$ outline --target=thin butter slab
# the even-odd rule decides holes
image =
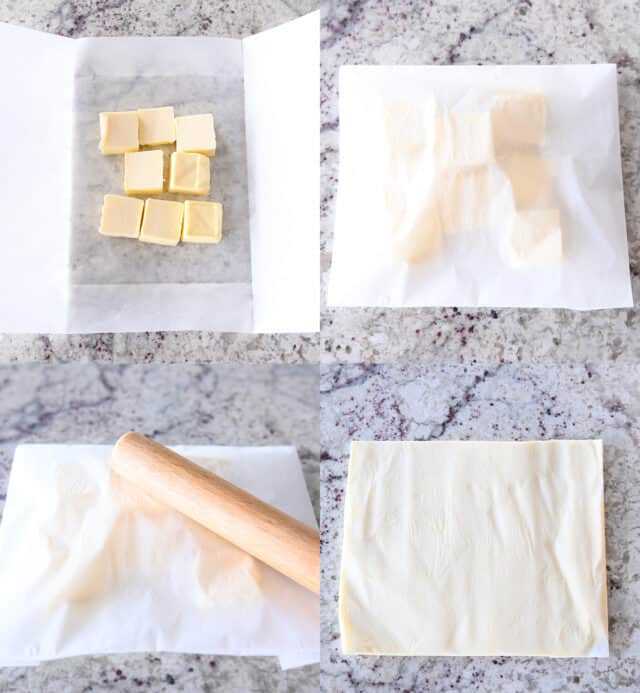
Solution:
[[[352,442],[346,503],[339,611],[344,654],[511,656],[607,656],[608,644],[602,442],[597,440],[535,442]]]

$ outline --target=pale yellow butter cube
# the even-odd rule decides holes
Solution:
[[[212,114],[189,115],[175,118],[176,130],[176,151],[193,152],[209,156],[215,155],[216,147],[216,143],[214,127],[214,120]]]
[[[437,174],[437,190],[438,208],[443,231],[446,235],[485,227],[489,225],[492,176],[490,166],[464,167],[455,167],[445,168]]]
[[[193,201],[187,200],[184,204],[185,208],[183,229],[182,234],[182,241],[194,243],[217,243],[221,240],[222,226],[222,206],[220,203],[200,201]]]
[[[448,112],[438,117],[435,122],[434,154],[437,162],[442,166],[448,167],[455,166],[471,166],[486,165],[494,157],[492,135],[491,116],[489,112],[471,113],[464,113]]]
[[[504,155],[497,159],[499,165],[509,181],[516,209],[528,208],[548,204],[551,193],[551,168],[549,162],[535,154],[519,153]]]
[[[139,139],[141,145],[148,146],[173,143],[176,139],[175,119],[173,107],[160,107],[162,108],[143,109],[137,110],[139,125]]]
[[[135,151],[139,150],[138,121],[137,111],[127,111],[125,112],[108,112],[100,113],[99,119],[100,123],[100,151],[104,154],[109,155]]]
[[[163,153],[160,149],[151,151],[133,152],[124,153],[124,188],[127,194],[148,194],[161,193],[163,189],[164,178],[163,167]]]
[[[510,91],[504,91],[497,94],[495,98],[491,115],[493,132],[494,145],[497,151],[502,152],[512,149],[529,148],[537,148],[543,144],[545,136],[547,108],[546,98],[543,93]]]
[[[555,265],[561,262],[563,255],[562,233],[560,213],[558,209],[535,209],[517,212],[510,230],[508,252],[510,264],[516,267],[541,267]]]
[[[143,214],[144,202],[138,199],[119,195],[107,194],[104,198],[101,221],[99,231],[102,235],[115,237],[138,238]]]
[[[147,199],[144,205],[144,212],[140,236],[140,240],[144,242],[175,246],[180,240],[183,219],[184,205],[180,202],[152,199]]]
[[[173,193],[180,193],[200,195],[205,195],[209,193],[210,185],[210,163],[208,157],[198,153],[174,152],[171,156],[169,187],[169,191]]]

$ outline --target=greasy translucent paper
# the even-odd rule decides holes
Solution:
[[[430,305],[598,308],[632,306],[622,188],[615,65],[566,66],[342,67],[340,73],[340,176],[328,304],[340,306],[426,306]]]
[[[340,590],[340,623],[343,649],[346,654],[512,656],[607,656],[608,646],[602,443],[596,440],[533,442],[352,442],[346,502]]]
[[[276,655],[284,668],[319,661],[319,608],[316,596],[175,511],[167,510],[109,471],[109,446],[27,445],[16,449],[0,531],[0,624],[0,665],[25,665],[56,658],[86,654],[160,651],[241,655]],[[317,526],[294,447],[242,448],[186,445],[175,450],[311,526]]]

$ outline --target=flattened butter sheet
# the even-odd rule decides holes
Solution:
[[[339,610],[343,649],[346,654],[520,656],[608,656],[608,644],[602,442],[598,440],[534,442],[352,442],[347,492]]]

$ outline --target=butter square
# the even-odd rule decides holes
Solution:
[[[222,226],[222,204],[214,202],[196,201],[187,200],[184,204],[185,208],[184,215],[184,221],[182,233],[182,241],[196,243],[217,243],[221,240]]]
[[[125,112],[104,112],[99,114],[100,130],[100,150],[104,155],[118,154],[139,150],[138,123],[137,111],[127,111]]]
[[[146,199],[144,206],[144,212],[140,236],[140,241],[175,246],[180,240],[183,218],[184,206],[181,202],[153,199]]]
[[[606,544],[604,518],[603,453],[601,440],[567,440],[538,442],[431,441],[427,442],[352,442],[346,493],[338,617],[344,654],[423,656],[594,656],[608,651]]]
[[[104,198],[101,221],[99,233],[106,236],[115,237],[138,238],[143,214],[144,202],[138,199],[119,195],[107,194]]]
[[[143,109],[137,110],[139,125],[139,135],[140,145],[149,146],[174,143],[176,139],[175,117],[173,107],[159,107],[161,108]]]
[[[212,114],[200,114],[175,118],[176,132],[176,151],[193,152],[209,156],[215,155],[216,149],[216,143],[214,127],[214,120]]]
[[[128,152],[124,154],[124,188],[127,194],[146,194],[161,193],[163,189],[164,174],[163,169],[163,152],[159,149],[150,151]]]
[[[518,212],[511,226],[508,252],[510,264],[515,267],[536,267],[547,266],[559,263],[563,258],[562,235],[560,213],[558,209],[532,209]]]
[[[551,167],[549,162],[536,154],[519,153],[504,155],[497,159],[499,165],[503,172],[508,178],[516,209],[521,209],[541,205],[548,204],[551,194]]]
[[[490,166],[460,167],[445,168],[437,174],[437,192],[438,206],[443,232],[449,234],[465,231],[470,231],[488,226],[490,221],[490,206],[492,183],[492,170]]]
[[[544,141],[546,124],[546,98],[543,93],[507,91],[496,94],[491,114],[494,144],[497,151],[522,148],[536,148],[541,146]]]
[[[434,152],[436,161],[443,167],[460,166],[469,167],[488,164],[494,157],[491,116],[489,112],[469,113],[448,112],[437,117],[435,123]]]
[[[210,163],[208,157],[198,153],[175,152],[171,155],[169,191],[173,193],[182,193],[198,195],[205,195],[209,193],[210,183]]]

